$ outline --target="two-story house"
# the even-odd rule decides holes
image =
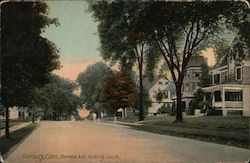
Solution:
[[[158,110],[164,105],[165,106],[171,106],[173,101],[172,99],[175,95],[175,87],[173,82],[168,80],[163,77],[159,76],[155,76],[155,79],[152,81],[151,82],[146,79],[144,80],[143,84],[145,89],[148,90],[149,97],[151,100],[151,105],[148,109],[148,116],[155,116],[158,114]],[[158,101],[157,98],[157,94],[161,92],[163,95],[163,97],[161,101]]]
[[[212,82],[210,87],[203,88],[203,91],[210,95],[211,99],[212,107],[218,110],[222,110],[223,116],[232,115],[237,115],[250,116],[250,57],[242,61],[238,60],[231,59],[230,57],[225,56],[222,60],[218,62],[210,72]],[[204,99],[207,100],[209,99]]]

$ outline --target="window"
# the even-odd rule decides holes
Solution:
[[[161,80],[160,82],[159,80],[159,84],[162,84]]]
[[[227,78],[228,74],[228,71],[226,70],[227,71],[223,71],[221,74],[221,83],[226,83],[228,80],[227,81],[228,77]]]
[[[214,77],[214,84],[220,84],[220,74],[215,74]]]
[[[168,97],[168,92],[164,92],[164,98],[167,99]]]
[[[221,95],[221,91],[215,91],[214,94],[215,98],[215,102],[219,102],[222,101]]]
[[[241,70],[242,72],[241,68],[237,68],[236,71],[236,78],[237,80],[241,79]]]
[[[225,92],[225,101],[242,101],[242,92]]]

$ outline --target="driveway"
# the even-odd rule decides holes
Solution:
[[[80,122],[72,121],[64,121],[60,122],[48,121],[42,121],[39,128],[14,151],[5,162],[14,163],[34,163],[38,162],[47,163],[96,163],[148,163],[188,162],[196,163],[209,162],[242,162],[248,160],[250,155],[249,150],[211,143],[204,142],[170,136],[156,134],[130,129],[130,127],[99,122],[84,121]]]

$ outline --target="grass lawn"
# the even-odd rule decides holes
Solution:
[[[9,126],[12,127],[12,126],[20,124],[24,122],[28,122],[31,120],[12,120],[9,122]],[[0,121],[0,129],[4,129],[5,127],[5,121]]]
[[[2,154],[2,155],[8,152],[11,148],[12,147],[18,143],[26,136],[32,132],[37,126],[37,125],[38,124],[34,123],[15,131],[10,133],[10,137],[11,137],[10,139],[6,139],[5,137],[6,136],[0,137],[0,151]]]
[[[169,116],[164,117],[151,117],[145,118],[145,122],[139,122],[144,125],[138,126],[130,126],[136,129],[155,133],[185,137],[199,140],[224,144],[235,146],[243,148],[249,148],[249,127],[250,119],[246,117],[229,117],[215,116],[193,117],[184,117],[184,123],[173,123],[176,117]],[[130,117],[121,121],[125,122],[134,122],[139,119],[136,117]]]

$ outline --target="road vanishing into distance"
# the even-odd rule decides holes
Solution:
[[[84,121],[62,121],[58,122],[52,121],[41,121],[39,126],[6,160],[7,163],[72,163],[160,163],[183,162],[197,163],[208,162],[244,162],[248,160],[250,155],[249,150],[245,149],[211,143],[176,137],[156,134],[134,130],[126,126],[119,125],[100,122]]]

